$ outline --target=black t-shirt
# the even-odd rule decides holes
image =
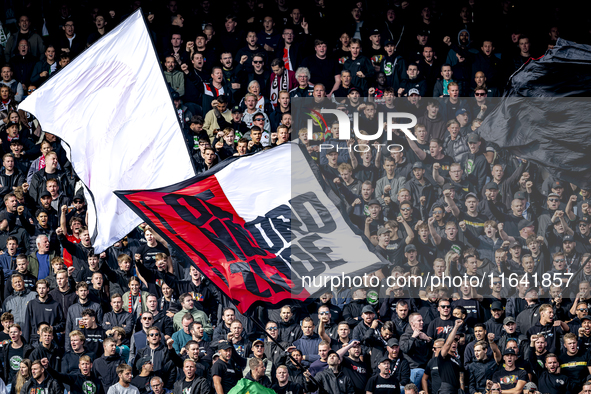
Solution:
[[[457,358],[449,354],[444,358],[440,353],[437,357],[437,363],[439,376],[442,383],[444,382],[453,386],[455,390],[460,390],[460,383],[458,377],[459,373],[463,371],[459,357]]]
[[[443,320],[439,317],[431,321],[427,330],[427,335],[434,339],[447,339],[449,333],[452,331],[455,324],[455,320],[458,320],[454,316],[450,316],[450,319],[446,320]]]
[[[335,83],[335,76],[340,75],[341,67],[336,59],[331,58],[319,59],[315,54],[303,60],[302,67],[307,67],[309,70],[311,75],[310,82],[314,84],[320,83],[324,84],[327,93],[331,91]]]
[[[400,386],[398,381],[394,375],[392,375],[386,379],[382,378],[378,373],[369,379],[366,385],[365,390],[374,394],[400,394]]]
[[[529,379],[526,371],[522,369],[516,369],[512,371],[506,371],[503,367],[493,374],[492,382],[496,383],[500,383],[502,391],[511,389],[516,387],[519,379],[528,383]]]
[[[355,393],[365,393],[365,388],[369,378],[371,374],[371,370],[369,366],[364,362],[359,361],[359,362],[353,360],[348,357],[343,357],[342,365],[344,369],[347,369],[350,373],[346,374],[351,378],[355,387]]]
[[[105,330],[100,327],[94,329],[86,328],[80,330],[86,338],[85,342],[84,347],[88,352],[94,352],[98,357],[102,356],[104,350],[103,347],[103,342],[106,337]]]
[[[558,359],[560,367],[561,374],[566,375],[569,379],[576,387],[580,387],[588,375],[589,375],[588,366],[591,365],[591,360],[588,352],[584,352],[580,350],[575,356],[570,356],[565,352],[559,355]]]
[[[425,243],[417,236],[413,242],[417,249],[418,255],[426,260],[428,264],[432,265],[433,261],[437,258],[437,247],[433,245],[429,237],[427,243]]]
[[[278,383],[273,384],[271,388],[273,390],[278,394],[303,394],[303,390],[302,386],[296,383],[289,381],[288,382],[285,386],[281,387],[280,387]]]
[[[186,379],[183,379],[182,384],[182,394],[193,394],[190,392],[190,388],[193,382],[194,381],[186,381]]]
[[[563,394],[567,392],[577,392],[575,391],[571,391],[571,383],[566,375],[558,374],[552,374],[545,370],[538,375],[538,388],[541,393],[550,394]]]
[[[398,265],[404,261],[404,251],[406,244],[406,237],[400,237],[396,240],[392,240],[392,238],[386,248],[388,255],[392,257],[391,261]]]
[[[224,393],[228,393],[237,383],[242,377],[240,372],[231,360],[227,363],[220,359],[219,359],[213,364],[211,374],[213,376],[217,376],[221,377],[221,382]]]
[[[371,181],[373,186],[375,187],[376,183],[379,178],[379,170],[372,162],[369,167],[365,167],[362,163],[358,163],[360,164],[353,170],[354,177],[362,182],[367,181]]]
[[[467,230],[470,231],[477,237],[484,234],[484,223],[489,220],[485,215],[479,214],[475,217],[470,216],[464,212],[460,212],[458,219],[460,221],[465,221]]]
[[[429,392],[436,393],[438,392],[441,385],[441,381],[438,368],[437,358],[432,358],[427,364],[425,369],[425,373],[430,377],[430,381],[431,387]]]
[[[455,162],[450,156],[444,155],[443,159],[434,159],[429,153],[423,162],[423,164],[428,165],[428,169],[425,173],[432,174],[432,167],[434,163],[439,163],[441,166],[439,173],[441,176],[445,178],[449,176],[449,172],[451,164]]]
[[[146,268],[155,269],[155,258],[156,254],[161,253],[165,253],[163,254],[169,255],[169,250],[160,243],[158,241],[155,247],[151,247],[145,244],[138,248],[137,253],[141,255],[141,259],[144,264]]]
[[[24,357],[24,345],[17,349],[15,349],[9,345],[7,346],[8,352],[8,365],[3,366],[8,370],[8,375],[9,377],[8,382],[12,382],[17,373],[20,369],[20,364]]]

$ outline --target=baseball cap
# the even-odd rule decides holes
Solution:
[[[48,191],[45,191],[41,192],[39,197],[40,199],[46,197],[51,197],[51,195]]]
[[[328,155],[334,153],[338,153],[336,149],[335,148],[331,148],[326,151],[326,155]]]
[[[552,185],[553,190],[555,188],[564,188],[564,183],[562,181],[559,180],[555,181]]]
[[[566,242],[573,242],[575,241],[573,236],[571,235],[566,235],[563,239],[563,243]]]
[[[387,346],[391,347],[398,346],[399,346],[399,342],[398,339],[394,338],[390,338],[387,342]]]
[[[518,241],[514,241],[510,243],[509,248],[520,247],[521,247],[521,245]]]
[[[520,221],[519,220],[518,227],[518,231],[521,231],[523,228],[532,226],[535,224],[531,221],[529,221],[525,219],[524,219]]]
[[[384,46],[388,46],[390,45],[395,46],[395,42],[392,40],[386,40]]]
[[[372,35],[376,35],[380,34],[380,33],[379,29],[375,28],[372,30],[371,30],[369,35],[371,36]]]
[[[424,168],[422,162],[415,162],[412,167],[413,169],[420,168],[418,169],[422,169]]]
[[[217,349],[220,350],[230,349],[233,348],[233,345],[228,342],[229,341],[223,340],[217,344]]]
[[[504,319],[503,324],[506,325],[512,323],[516,323],[516,321],[514,317],[509,316]]]
[[[177,93],[176,91],[171,94],[171,98],[174,100],[180,100],[180,96],[178,92]]]
[[[379,364],[380,364],[387,361],[390,362],[391,362],[391,361],[388,355],[387,354],[385,355],[381,358],[380,359]]]
[[[493,189],[498,190],[498,184],[496,182],[492,182],[492,181],[485,185],[485,189]]]
[[[470,143],[476,143],[480,141],[480,137],[478,134],[474,133],[470,133],[467,138],[467,141]]]
[[[521,191],[514,193],[514,199],[526,199],[526,193],[522,191]]]
[[[379,236],[387,232],[391,232],[388,228],[384,227],[382,227],[378,229],[377,234]]]
[[[252,344],[253,346],[258,343],[262,343],[260,344],[264,345],[264,342],[260,339],[256,339],[256,340],[252,342]]]
[[[359,89],[356,87],[351,87],[348,92],[349,94],[353,92],[354,91],[358,91],[356,92],[361,93]]]
[[[365,305],[362,310],[362,314],[365,313],[371,313],[375,314],[375,311],[373,307],[368,305]]]
[[[499,301],[493,301],[491,305],[491,310],[503,310],[503,307],[501,302]]]
[[[152,363],[152,359],[149,357],[143,357],[139,359],[136,364],[136,367],[141,370],[141,369],[144,365],[148,363]]]
[[[407,253],[411,251],[415,251],[417,250],[415,245],[413,244],[409,244],[405,247],[404,252]]]
[[[231,111],[231,113],[240,113],[242,112],[239,106],[234,106]]]
[[[532,382],[527,382],[529,383],[526,383],[523,389],[524,391],[535,390],[536,390],[537,392],[538,388],[536,384]]]
[[[503,354],[504,355],[516,355],[515,350],[511,348],[506,348]]]
[[[458,109],[455,114],[455,116],[461,115],[462,114],[467,113],[467,110],[464,108],[460,108],[462,109]]]
[[[584,222],[588,224],[591,223],[591,217],[587,216],[589,215],[585,215],[579,220],[582,222]]]
[[[449,190],[454,189],[454,186],[449,183],[447,183],[443,185],[442,190]]]
[[[428,36],[429,35],[429,31],[425,29],[421,30],[418,33],[418,35],[424,36]]]
[[[376,199],[371,199],[370,201],[369,199],[368,206],[374,205],[378,204],[376,205],[381,205],[379,201]]]
[[[12,126],[17,126],[18,128],[19,124],[16,122],[11,121],[7,123],[6,128],[8,128]]]
[[[560,198],[560,195],[557,193],[551,192],[553,193],[548,194],[548,198],[553,197]]]
[[[465,198],[472,197],[473,197],[478,200],[478,196],[475,193],[471,192],[469,193],[467,193],[465,197]]]
[[[585,316],[579,320],[583,321],[586,320],[587,320],[591,321],[591,316],[587,315]]]
[[[409,96],[413,94],[421,95],[420,94],[420,93],[418,89],[414,88],[413,88],[409,90],[408,94]]]

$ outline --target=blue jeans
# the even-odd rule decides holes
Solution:
[[[419,391],[421,391],[422,390],[421,385],[422,378],[424,373],[424,369],[422,368],[414,368],[416,369],[411,369],[410,379],[412,383],[416,385]]]

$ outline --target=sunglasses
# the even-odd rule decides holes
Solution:
[[[563,262],[566,260],[564,259],[558,259],[554,260],[554,262]]]
[[[277,330],[278,328],[274,326],[275,327],[267,327],[267,330]]]
[[[479,97],[486,96],[487,93],[475,93],[475,96]]]
[[[253,63],[256,64],[261,64],[264,62],[262,61],[257,61],[253,60]]]
[[[401,208],[401,211],[409,211],[412,209],[407,207],[405,208]]]
[[[581,308],[576,310],[583,312],[585,312],[589,310],[586,308]]]
[[[253,347],[258,348],[264,348],[264,345],[256,345]]]
[[[559,202],[560,200],[556,198],[551,198],[549,199],[548,200],[548,201],[553,202]]]
[[[327,315],[331,313],[329,312],[321,312],[318,314],[323,315]]]
[[[158,333],[151,333],[147,335],[150,337],[160,337],[160,334]]]
[[[441,308],[448,309],[452,307],[449,305],[440,305]]]
[[[143,317],[142,320],[149,321],[154,319],[151,317]]]
[[[257,118],[255,119],[253,120],[255,121],[264,121],[264,118]]]

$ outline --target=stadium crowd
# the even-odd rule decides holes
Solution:
[[[0,133],[2,158],[0,177],[0,297],[2,304],[0,343],[0,394],[146,394],[227,394],[243,376],[281,394],[323,393],[336,394],[521,394],[591,394],[591,261],[591,192],[547,176],[539,166],[513,156],[476,133],[510,76],[531,58],[541,56],[563,34],[578,42],[590,41],[589,23],[573,1],[562,4],[525,1],[336,1],[238,0],[222,2],[166,0],[155,4],[137,0],[128,4],[49,2],[4,2],[0,16],[0,53],[6,62],[1,71]],[[297,140],[309,154],[334,192],[342,198],[348,216],[388,263],[376,276],[386,283],[389,278],[461,278],[459,283],[345,288],[306,302],[256,308],[253,318],[242,316],[222,293],[151,228],[143,224],[103,253],[94,254],[87,226],[86,201],[59,139],[16,105],[137,8],[144,12],[196,171],[203,172],[221,161]],[[339,140],[339,125],[326,115],[328,129],[315,126],[311,138],[292,99],[310,97],[313,109],[339,109],[352,116],[358,112],[361,137],[378,130],[377,113],[410,112],[418,117],[413,141],[398,130],[392,142],[404,147],[390,152],[363,138]]]

